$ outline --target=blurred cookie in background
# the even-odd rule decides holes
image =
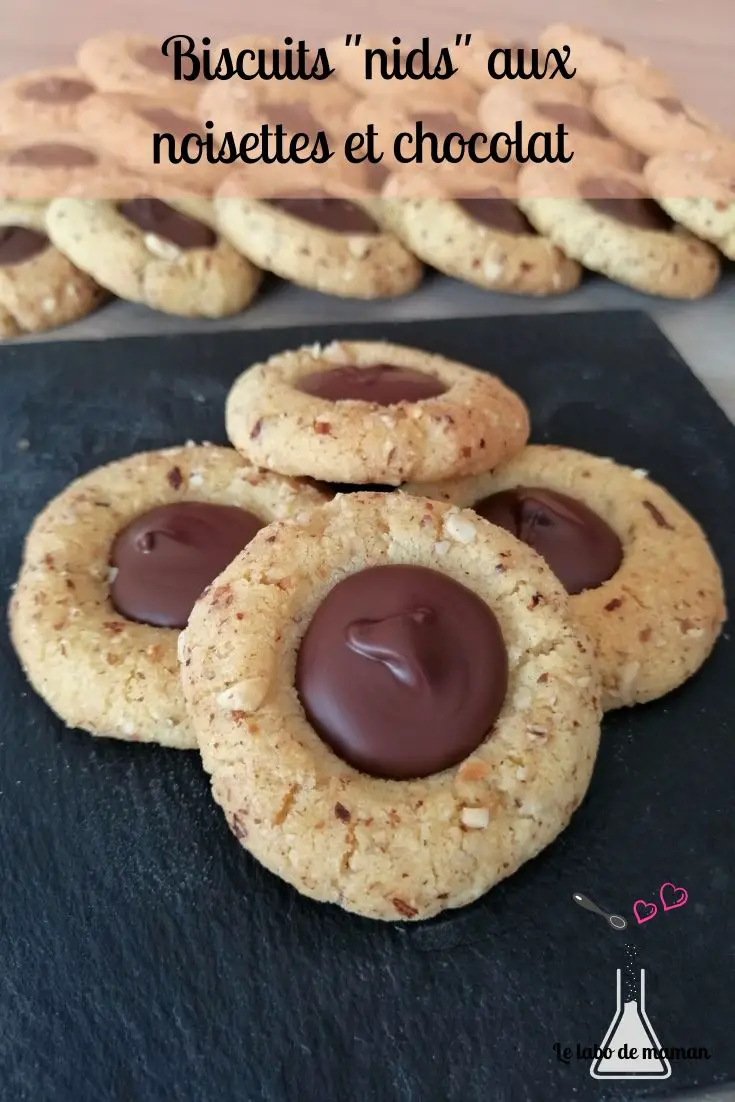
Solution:
[[[40,69],[11,78],[0,83],[0,135],[19,134],[30,136],[56,133],[76,130],[76,115],[79,104],[96,90],[80,70],[72,67]]]
[[[715,249],[676,226],[662,208],[650,198],[650,190],[641,176],[589,159],[563,165],[526,165],[518,176],[519,205],[537,230],[551,239],[563,252],[591,270],[599,272],[618,282],[649,294],[678,299],[695,299],[707,295],[717,283],[721,266]]]
[[[735,261],[735,150],[722,150],[715,153],[691,153],[667,154],[651,159],[646,165],[644,171],[645,178],[655,198],[673,219],[699,237],[716,245],[726,257]]]
[[[65,325],[89,314],[107,297],[107,293],[90,277],[76,267],[54,247],[45,231],[45,203],[0,201],[0,339],[11,339],[25,334],[41,332]]]

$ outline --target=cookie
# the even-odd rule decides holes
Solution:
[[[496,377],[428,352],[385,342],[335,341],[325,347],[317,345],[279,354],[246,370],[235,382],[226,401],[226,431],[232,444],[254,463],[287,474],[296,474],[328,482],[399,484],[408,480],[430,480],[486,470],[518,451],[529,438],[529,414],[521,399]]]
[[[664,155],[649,160],[644,169],[645,179],[657,201],[673,219],[693,233],[717,246],[728,259],[735,260],[735,155],[722,151],[713,155],[709,153]]]
[[[717,561],[699,524],[662,488],[651,481],[645,471],[629,469],[610,460],[571,449],[549,446],[528,446],[500,469],[468,479],[428,486],[402,487],[402,492],[423,495],[464,508],[471,507],[486,519],[507,529],[543,555],[569,593],[572,612],[594,640],[602,680],[604,709],[608,710],[654,700],[677,688],[698,671],[712,650],[726,617],[722,577]]]
[[[382,212],[386,223],[412,252],[426,263],[448,275],[485,289],[525,295],[549,295],[567,292],[580,284],[581,268],[575,261],[567,259],[555,245],[538,235],[516,204],[514,186],[501,178],[453,198],[429,172],[419,185],[415,174],[393,175],[382,191]]]
[[[418,920],[471,903],[546,847],[566,826],[588,788],[599,741],[599,689],[589,641],[571,619],[566,596],[540,558],[516,540],[470,513],[402,495],[354,494],[336,499],[303,522],[278,524],[257,536],[195,607],[180,645],[184,694],[214,795],[236,837],[264,866],[310,898],[332,903],[375,920]]]
[[[110,156],[117,159],[131,171],[142,174],[163,186],[169,181],[187,189],[210,194],[227,173],[227,167],[219,163],[209,163],[204,155],[192,164],[180,160],[183,149],[193,158],[199,157],[200,141],[205,139],[205,129],[193,110],[150,95],[133,95],[118,93],[97,93],[82,102],[77,113],[78,126],[87,139]],[[158,143],[154,135],[160,135],[159,164],[154,159]],[[171,162],[172,155],[179,163]]]
[[[552,154],[556,157],[559,146],[557,131],[559,124],[563,124],[566,132],[563,150],[565,156],[592,157],[616,167],[629,168],[639,167],[641,162],[639,155],[622,144],[607,131],[579,95],[576,84],[568,88],[566,83],[530,82],[521,88],[502,82],[484,94],[478,106],[478,116],[486,132],[515,134],[516,127],[519,123],[526,143],[536,133],[550,133]],[[543,148],[536,141],[528,153],[543,154]]]
[[[9,609],[12,640],[31,685],[65,723],[99,736],[156,743],[182,749],[196,746],[179,686],[177,638],[197,597],[261,526],[322,503],[318,492],[251,467],[229,448],[194,445],[135,455],[82,476],[52,501],[34,522],[26,542],[23,563]]]
[[[354,92],[342,84],[335,75],[323,81],[305,80],[294,81],[286,80],[213,81],[208,83],[197,101],[197,113],[203,122],[211,120],[215,135],[222,139],[229,132],[238,135],[251,132],[259,132],[264,123],[273,129],[280,124],[289,132],[331,131],[342,136],[346,117],[356,97]],[[239,45],[236,39],[232,46]]]
[[[674,94],[670,79],[647,60],[629,53],[624,45],[615,39],[605,37],[583,28],[558,23],[546,27],[539,35],[539,47],[548,50],[566,45],[571,49],[569,66],[576,68],[576,75],[579,81],[593,88],[624,82],[634,84],[645,96],[666,96]]]
[[[592,96],[592,109],[607,129],[621,141],[648,157],[670,152],[709,151],[727,142],[727,137],[716,124],[685,105],[675,96],[650,97],[642,94],[634,84],[620,84],[598,88]]]
[[[360,299],[378,299],[404,295],[419,286],[424,267],[394,236],[375,221],[357,189],[352,200],[349,182],[328,164],[320,166],[280,166],[268,166],[265,173],[230,173],[213,198],[219,229],[235,248],[259,267],[299,285],[331,295]]]
[[[76,267],[52,245],[46,234],[43,204],[0,201],[0,339],[14,338],[24,334],[46,331],[82,318],[96,309],[106,295],[94,280]]]
[[[709,294],[719,279],[720,265],[716,251],[710,246],[674,226],[663,210],[647,196],[651,194],[642,177],[591,161],[576,160],[568,165],[528,165],[518,174],[518,203],[537,230],[552,240],[566,254],[590,269],[643,292],[675,299],[696,299]]]
[[[212,201],[196,195],[174,197],[168,189],[153,187],[147,196],[116,202],[111,200],[63,198],[50,203],[46,220],[48,232],[55,245],[84,271],[117,296],[174,315],[217,318],[243,311],[257,292],[261,274],[218,233]]]
[[[78,133],[58,134],[37,136],[10,135],[0,139],[0,198],[32,202],[48,201],[73,190],[79,194],[91,197],[106,193],[128,177],[126,171],[94,143]]]
[[[98,90],[105,92],[150,96],[176,102],[193,104],[203,89],[200,81],[174,80],[175,58],[173,43],[169,47],[169,57],[162,53],[163,39],[122,32],[110,32],[87,40],[79,48],[76,59],[79,68]],[[184,62],[184,72],[189,73],[189,65]]]
[[[96,90],[80,70],[72,67],[61,67],[48,69],[40,69],[12,77],[0,83],[0,135],[17,134],[32,136],[74,131],[76,127],[76,113],[79,104]]]
[[[432,105],[438,110],[473,111],[478,92],[461,68],[448,79],[427,78],[399,80],[394,77],[383,79],[378,55],[373,55],[373,65],[370,80],[366,75],[366,61],[369,50],[381,49],[387,52],[388,72],[394,73],[395,51],[398,50],[399,70],[404,72],[409,54],[414,53],[411,65],[411,72],[424,73],[421,54],[414,52],[424,50],[427,39],[394,42],[394,36],[362,36],[358,46],[346,44],[344,37],[327,42],[326,49],[337,78],[361,97],[373,99],[384,96],[393,100],[398,98],[403,87],[405,100],[412,105],[416,103],[427,110]],[[440,61],[440,50],[445,43],[430,41],[426,50],[427,70],[433,73]]]

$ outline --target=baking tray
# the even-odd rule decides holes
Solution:
[[[699,676],[661,702],[607,717],[591,792],[567,831],[546,852],[473,906],[417,926],[380,925],[301,898],[242,851],[212,801],[196,755],[100,740],[64,728],[26,685],[3,627],[0,636],[0,925],[4,958],[0,974],[0,1098],[9,1102],[438,1102],[662,1099],[735,1080],[733,845],[735,774],[732,710],[733,647],[727,631]],[[608,313],[357,325],[11,346],[0,351],[0,582],[7,593],[18,571],[23,536],[37,511],[73,477],[126,454],[192,439],[224,442],[223,403],[230,382],[249,363],[288,347],[342,336],[391,339],[443,353],[494,372],[520,391],[532,409],[534,440],[580,447],[649,471],[701,520],[721,561],[729,592],[735,591],[732,507],[735,489],[735,429],[654,325],[642,313]],[[706,1049],[710,1058],[674,1059],[666,1081],[596,1081],[578,1051],[600,1044],[614,1015],[616,971],[631,961],[646,970],[648,1018],[664,1048]],[[687,889],[688,903],[638,927],[631,912],[636,898],[653,899],[665,880]],[[579,891],[628,918],[628,931],[618,934],[570,900]],[[566,1064],[554,1045],[574,1051]]]

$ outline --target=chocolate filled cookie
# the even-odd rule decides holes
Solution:
[[[518,202],[531,223],[568,255],[590,269],[643,292],[675,299],[695,299],[707,295],[717,283],[721,268],[717,253],[712,247],[677,227],[662,208],[650,198],[650,191],[643,177],[592,161],[576,160],[568,165],[527,165],[518,177]]]
[[[109,193],[110,188],[121,188],[130,175],[121,165],[81,134],[73,132],[32,135],[15,134],[0,139],[0,198],[28,202],[46,202],[70,192],[87,197],[95,197]]]
[[[528,411],[521,399],[495,376],[420,350],[383,342],[336,341],[323,348],[318,345],[280,354],[247,370],[235,382],[226,401],[226,427],[229,439],[250,461],[271,469],[330,482],[397,484],[410,480],[432,479],[485,470],[520,450],[529,437]]]
[[[111,32],[86,40],[77,51],[77,65],[96,88],[104,92],[149,95],[183,103],[193,103],[201,92],[201,83],[197,81],[175,80],[174,47],[169,45],[169,57],[162,50],[164,39],[122,32]],[[183,61],[183,73],[189,73],[189,66]]]
[[[620,141],[607,130],[590,108],[580,86],[572,83],[529,81],[520,86],[518,81],[511,83],[501,81],[483,95],[478,106],[478,116],[487,133],[503,132],[513,135],[518,121],[522,124],[524,131],[529,137],[534,133],[552,133],[555,143],[559,124],[566,130],[564,149],[566,156],[590,157],[619,168],[637,169],[641,162],[638,154]],[[535,151],[537,155],[543,151],[540,145]]]
[[[540,553],[570,595],[572,611],[593,639],[601,672],[604,710],[646,702],[672,691],[696,673],[711,652],[726,618],[725,599],[719,565],[699,524],[663,489],[649,480],[647,474],[583,452],[548,445],[530,446],[493,472],[441,484],[402,487],[402,492],[419,494],[468,509],[508,531]]]
[[[127,301],[145,304],[153,309],[180,316],[217,318],[240,312],[252,301],[260,282],[260,273],[219,234],[211,200],[154,185],[150,194],[120,200],[63,198],[50,204],[46,218],[47,231],[57,247],[100,284]]]
[[[731,260],[735,260],[735,149],[731,152],[722,150],[714,155],[709,153],[673,154],[653,158],[647,163],[644,171],[645,179],[657,201],[673,219],[691,232],[715,245]]]
[[[173,103],[149,91],[145,94],[99,93],[87,98],[79,107],[77,118],[79,129],[94,145],[119,161],[129,170],[154,181],[161,187],[174,183],[187,190],[210,194],[228,171],[225,165],[209,163],[205,156],[200,156],[201,142],[206,138],[206,130],[192,108],[184,104]],[[192,164],[182,159],[184,151],[191,159]]]
[[[581,267],[569,259],[550,241],[540,236],[516,204],[514,186],[501,176],[497,179],[486,173],[484,182],[454,192],[434,174],[427,172],[421,179],[416,173],[394,174],[382,190],[380,217],[413,253],[426,263],[448,275],[485,289],[525,295],[548,295],[564,293],[577,286],[581,277]]]
[[[685,104],[677,96],[651,96],[643,94],[634,84],[619,84],[596,89],[592,99],[592,107],[597,117],[618,140],[634,148],[647,158],[666,153],[713,151],[717,146],[727,143],[727,137],[716,124]]]
[[[20,575],[9,608],[12,641],[31,684],[63,722],[98,736],[149,742],[182,749],[196,746],[179,687],[177,639],[199,594],[260,529],[273,520],[293,516],[322,502],[323,498],[314,490],[251,467],[231,449],[194,445],[137,455],[98,469],[75,481],[42,511],[27,537]]]
[[[327,165],[288,167],[281,173],[272,165],[266,173],[231,173],[215,194],[214,205],[220,230],[235,248],[259,267],[304,287],[340,297],[360,299],[379,299],[404,295],[417,287],[423,275],[423,266],[396,237],[376,221],[369,200],[353,190],[343,174]]]
[[[12,77],[0,83],[0,135],[19,134],[30,136],[74,131],[76,127],[76,115],[79,104],[96,90],[80,70],[72,67],[60,67],[48,69],[40,69]]]
[[[616,39],[603,36],[588,29],[557,23],[544,28],[539,35],[539,46],[548,50],[568,44],[571,51],[569,65],[575,67],[577,79],[592,89],[626,81],[633,84],[645,95],[664,96],[674,94],[670,79],[647,60],[629,52],[624,44]]]
[[[51,244],[45,229],[44,205],[0,200],[0,339],[11,339],[25,334],[46,331],[82,318],[97,308],[107,295],[94,280],[76,267]]]
[[[196,605],[180,646],[184,694],[213,792],[237,838],[262,864],[306,895],[377,920],[420,920],[473,901],[545,848],[565,827],[587,790],[599,742],[599,686],[590,641],[570,617],[567,596],[539,555],[470,512],[403,495],[355,494],[336,499],[301,522],[277,524],[257,536]]]

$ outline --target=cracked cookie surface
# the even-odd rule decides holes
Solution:
[[[520,397],[493,376],[425,351],[384,342],[336,341],[325,347],[311,346],[277,355],[262,364],[254,365],[236,380],[227,399],[226,426],[230,442],[254,463],[287,474],[334,482],[399,484],[409,479],[424,480],[487,469],[521,448],[529,436],[528,412]],[[419,373],[445,390],[434,397],[389,405],[357,400],[330,401],[298,389],[312,374],[342,369],[359,371],[382,364]]]
[[[83,475],[49,503],[35,521],[26,540],[23,563],[9,609],[12,641],[31,685],[66,724],[99,736],[150,742],[181,749],[196,747],[180,689],[176,648],[179,631],[132,621],[119,613],[111,599],[111,550],[117,534],[136,518],[154,508],[188,501],[234,506],[249,510],[267,522],[322,503],[317,491],[252,467],[229,448],[191,445],[135,455]]]
[[[264,866],[308,896],[380,920],[419,920],[471,902],[545,848],[565,827],[587,790],[599,742],[599,686],[589,641],[570,616],[566,594],[539,556],[515,539],[469,512],[411,496],[370,494],[342,495],[303,521],[279,523],[261,531],[196,604],[180,645],[184,693],[214,794],[237,838]],[[385,780],[364,774],[340,759],[309,725],[294,683],[299,644],[322,601],[338,582],[366,568],[392,564],[423,565],[462,584],[493,610],[502,632],[509,663],[508,691],[494,727],[477,749],[456,766],[419,780]]]
[[[588,506],[614,530],[623,545],[623,563],[608,581],[569,598],[572,610],[594,641],[602,680],[604,710],[656,700],[692,677],[708,657],[720,633],[726,614],[722,575],[702,528],[666,490],[651,481],[645,473],[581,451],[549,445],[531,445],[494,472],[446,483],[402,488],[465,508],[473,506],[489,496],[518,486],[537,487],[562,493]]]

